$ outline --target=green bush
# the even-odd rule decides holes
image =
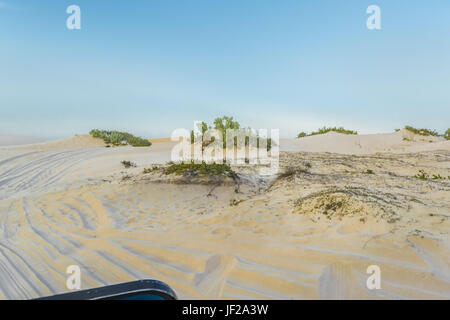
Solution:
[[[230,117],[224,116],[220,118],[216,118],[214,121],[214,128],[219,131],[221,132],[223,144],[223,148],[226,148],[226,131],[230,129],[239,129],[240,125],[237,121],[233,121],[233,117]],[[237,143],[237,138],[235,138],[234,140],[234,144],[236,147]]]
[[[447,130],[444,135],[444,138],[447,138],[445,139],[450,140],[450,128],[448,129]]]
[[[422,169],[418,171],[420,172],[413,177],[420,179],[425,180],[429,178],[429,174],[427,173]]]
[[[431,174],[431,176],[423,170],[419,170],[419,173],[414,176],[414,178],[417,178],[423,180],[431,179],[436,180],[446,180],[446,179],[450,180],[450,176],[446,177],[448,178],[442,176],[439,174]]]
[[[146,147],[151,146],[151,142],[145,139],[138,137],[126,132],[113,131],[99,130],[95,129],[90,131],[90,135],[95,138],[99,138],[103,140],[107,144],[111,144],[116,146],[123,145],[130,145],[134,147]]]
[[[200,164],[192,162],[188,163],[181,162],[183,163],[173,164],[164,170],[166,175],[173,174],[177,175],[191,173],[205,176],[226,176],[235,179],[237,178],[237,174],[233,171],[229,165],[225,164],[218,164],[214,163],[210,164],[203,162]]]
[[[143,173],[144,174],[146,174],[151,173],[160,169],[160,167],[158,166],[154,166],[156,165],[152,166],[151,168],[144,168]]]
[[[405,126],[405,129],[416,134],[423,136],[439,136],[439,135],[436,131],[428,129],[418,129],[411,126]]]
[[[325,134],[329,132],[335,132],[345,134],[353,135],[357,135],[359,133],[356,131],[344,129],[343,127],[325,127],[325,126],[322,128],[320,128],[316,131],[309,134],[308,134],[305,132],[303,132],[299,133],[297,137],[300,138],[308,136],[311,136]]]
[[[226,134],[227,130],[237,130],[241,128],[239,122],[233,120],[233,117],[224,116],[217,118],[213,121],[214,126],[208,126],[207,123],[203,122],[198,123],[198,128],[201,133],[202,137],[203,137],[207,130],[213,128],[219,131],[222,137],[223,144],[223,148],[226,148]],[[265,142],[267,146],[267,151],[271,150],[273,142],[271,138],[266,139],[260,137],[256,137],[257,149],[261,145],[259,144]],[[250,142],[250,137],[252,133],[249,131],[248,135],[245,138],[245,146],[249,146]],[[195,134],[193,129],[190,133],[190,139],[192,145],[195,141]],[[203,141],[203,147],[206,147],[215,140],[213,136],[209,141]],[[235,136],[234,141],[234,146],[237,146],[237,139]]]

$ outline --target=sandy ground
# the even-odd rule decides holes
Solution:
[[[235,167],[240,174],[239,187],[230,182],[220,185],[207,181],[197,181],[184,177],[167,177],[157,170],[148,174],[141,173],[143,168],[168,162],[174,142],[156,139],[150,148],[105,148],[103,142],[87,136],[78,136],[60,141],[21,146],[0,146],[0,299],[25,299],[66,292],[67,266],[77,264],[82,269],[82,289],[152,277],[167,282],[181,298],[208,299],[246,298],[255,299],[450,299],[450,180],[417,179],[412,177],[421,169],[443,177],[450,176],[450,142],[438,138],[428,139],[401,131],[393,134],[350,136],[335,134],[280,141],[281,175],[265,178],[257,177],[249,167]],[[381,269],[381,290],[368,290],[366,268],[377,264]],[[123,159],[135,162],[139,167],[124,169],[120,163]]]

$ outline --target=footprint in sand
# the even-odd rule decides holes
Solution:
[[[237,263],[237,261],[234,257],[230,256],[222,255],[215,255],[208,259],[206,263],[205,269],[202,273],[198,274],[194,277],[194,285],[196,289],[200,294],[206,298],[211,299],[217,299],[221,297],[225,284],[228,275]]]

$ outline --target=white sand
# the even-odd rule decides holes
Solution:
[[[149,148],[105,148],[102,142],[87,136],[74,137],[57,142],[0,148],[0,278],[0,298],[21,299],[66,292],[66,267],[75,263],[82,269],[82,288],[88,288],[145,278],[153,278],[167,282],[181,298],[320,299],[381,299],[450,298],[450,221],[450,180],[422,180],[411,178],[420,169],[445,176],[450,175],[450,144],[446,141],[427,142],[416,136],[405,142],[401,132],[386,135],[346,136],[331,134],[281,142],[281,149],[291,151],[335,152],[342,154],[316,153],[281,153],[281,166],[304,168],[294,175],[277,181],[267,190],[256,193],[245,192],[235,193],[234,187],[202,185],[152,183],[141,172],[144,167],[169,161],[173,142],[157,141]],[[367,266],[377,264],[382,269],[382,290],[370,291],[365,286]],[[323,205],[343,203],[328,220],[322,211]],[[124,169],[120,163],[123,159],[135,162],[139,168]],[[354,187],[350,193],[329,192],[335,188],[343,190]],[[294,201],[309,196],[301,208]],[[390,210],[402,219],[392,221]],[[375,175],[362,174],[367,169],[374,169]],[[385,152],[421,152],[408,154],[389,154]],[[229,205],[232,199],[240,201],[237,205]]]

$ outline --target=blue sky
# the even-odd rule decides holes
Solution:
[[[145,137],[167,137],[175,128],[191,128],[195,120],[211,121],[218,115],[232,115],[242,124],[258,128],[280,128],[282,137],[293,137],[300,131],[309,131],[322,126],[343,126],[365,133],[388,132],[408,124],[445,131],[450,125],[450,1],[446,0],[313,0],[194,0],[190,1],[172,0],[109,1],[93,0],[0,0],[0,133],[56,138],[88,132],[92,128],[126,130]],[[382,31],[371,31],[366,28],[366,8],[373,3],[381,7]],[[81,30],[67,30],[66,25],[66,8],[73,3],[81,7]]]

